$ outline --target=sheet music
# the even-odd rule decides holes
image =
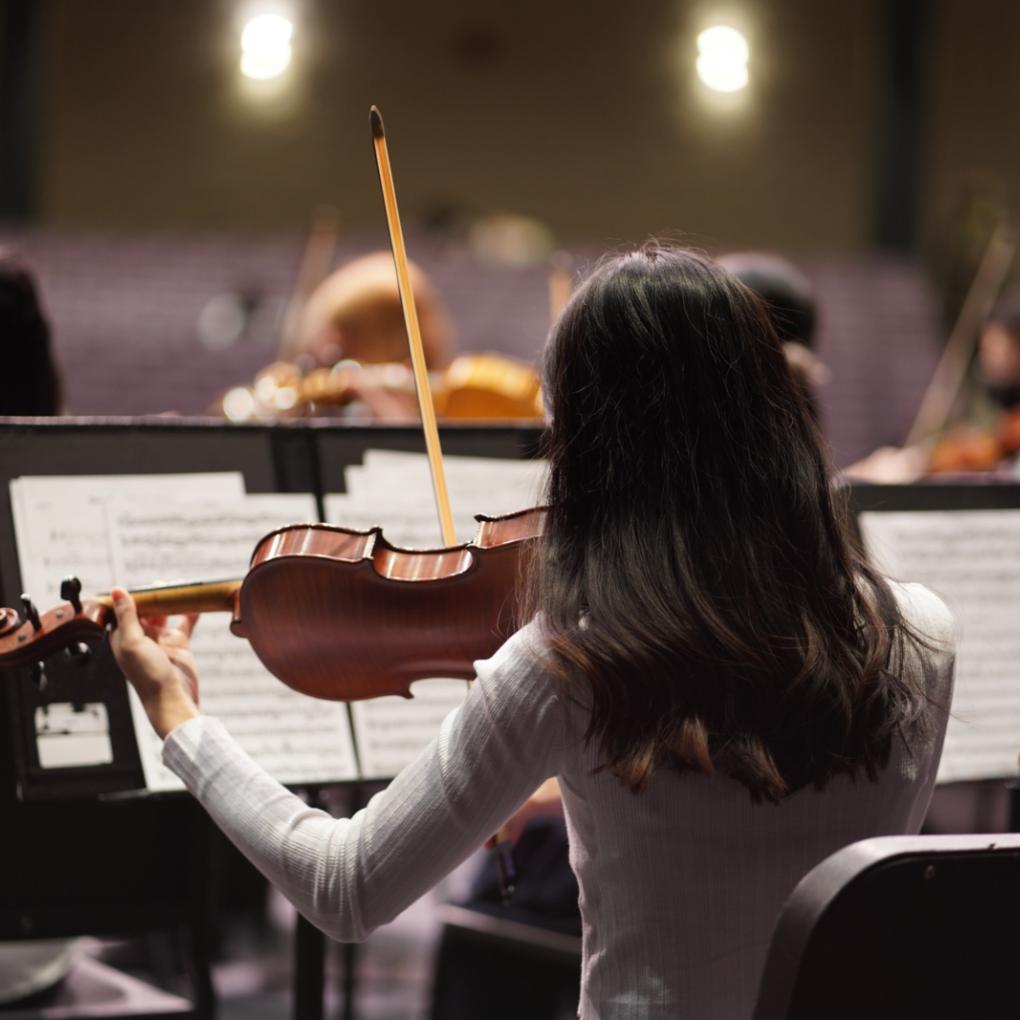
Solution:
[[[470,505],[466,512],[499,515],[535,506],[540,502],[547,473],[546,461],[538,459],[527,460],[468,456],[443,456],[451,503],[465,502]],[[363,485],[372,492],[383,478],[398,484],[406,490],[431,495],[432,489],[427,456],[423,454],[381,450],[366,450],[362,466],[349,467],[345,472],[348,493],[364,495]]]
[[[956,667],[955,691],[938,781],[996,778],[1015,776],[1020,745],[1020,626],[1016,625],[1020,607],[1020,510],[978,511],[866,512],[859,517],[863,537],[877,566],[892,577],[923,583],[942,597],[956,617],[961,634]]]
[[[327,494],[325,501],[326,519],[331,523],[360,528],[383,524],[385,537],[394,544],[412,548],[436,548],[442,545],[427,456],[423,454],[367,450],[362,465],[349,466],[345,471],[346,494]],[[547,469],[544,461],[512,460],[493,458],[451,456],[444,459],[452,513],[459,543],[475,539],[478,527],[473,515],[480,513],[494,516],[534,507],[541,498]]]
[[[193,635],[193,648],[199,670],[203,711],[220,718],[244,749],[281,782],[300,785],[357,778],[357,768],[346,705],[307,697],[288,688],[265,669],[247,642],[230,634],[228,613],[205,613]],[[170,505],[119,500],[109,506],[111,542],[118,583],[130,586],[165,581],[243,577],[256,542],[268,532],[286,524],[315,519],[315,506],[311,495],[252,495],[228,501],[200,501]],[[132,690],[132,710],[148,789],[181,789],[180,781],[160,763],[160,744]]]
[[[9,485],[23,591],[28,592],[41,609],[60,601],[59,591],[61,579],[71,573],[83,582],[85,593],[108,591],[115,579],[105,510],[109,501],[117,498],[176,501],[182,499],[243,497],[244,479],[239,472],[92,476],[24,476],[12,480]]]
[[[389,542],[410,548],[441,548],[442,543],[426,454],[367,450],[362,463],[345,469],[345,494],[326,495],[325,508],[327,522],[359,528],[381,525]],[[426,680],[413,685],[413,700],[392,697],[353,703],[351,707],[363,774],[371,779],[395,776],[438,732],[441,720],[464,700],[467,688],[463,680]],[[547,469],[544,461],[452,456],[443,458],[458,542],[467,542],[476,536],[478,526],[473,514],[499,515],[536,506],[542,493]]]
[[[443,720],[465,700],[468,685],[464,680],[423,680],[412,685],[413,698],[409,700],[394,696],[354,702],[351,706],[363,777],[369,779],[388,779],[396,775],[419,754],[438,733]]]

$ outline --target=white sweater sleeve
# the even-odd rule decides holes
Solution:
[[[182,780],[232,841],[311,922],[339,941],[361,941],[376,927],[392,919],[489,838],[543,780],[557,773],[564,736],[563,707],[531,654],[530,627],[514,636],[491,659],[475,663],[478,676],[463,706],[446,719],[437,738],[390,785],[350,819],[338,819],[310,807],[267,774],[242,751],[219,721],[204,715],[177,727],[164,742],[163,760]]]

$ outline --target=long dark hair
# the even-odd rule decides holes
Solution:
[[[637,792],[658,768],[725,773],[747,786],[754,798],[776,801],[808,783],[822,785],[839,773],[876,775],[889,758],[893,736],[923,722],[924,699],[918,681],[889,669],[890,655],[905,628],[890,588],[853,550],[845,511],[832,487],[821,440],[794,385],[763,303],[712,260],[690,251],[654,243],[602,263],[573,297],[546,347],[545,393],[552,414],[547,436],[549,516],[531,606],[540,611],[551,663],[562,687],[591,708],[587,740],[597,742],[606,766]]]
[[[22,262],[0,248],[0,356],[3,360],[3,369],[0,373],[0,415],[56,415],[60,413],[62,402],[62,383],[51,345],[49,325],[44,315],[32,273]]]

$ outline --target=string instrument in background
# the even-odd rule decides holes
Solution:
[[[402,363],[363,364],[345,359],[331,368],[314,368],[304,374],[293,362],[275,362],[259,373],[252,386],[231,388],[212,409],[233,422],[277,420],[326,414],[360,400],[366,403],[371,417],[388,417],[371,414],[373,396],[390,397],[397,412],[390,418],[413,413],[415,391],[413,369]],[[483,421],[512,420],[540,421],[544,415],[539,378],[530,366],[497,353],[459,355],[443,370],[429,373],[429,383],[437,415],[443,419]]]
[[[295,360],[300,349],[300,320],[311,296],[327,276],[333,262],[339,234],[339,215],[336,209],[329,205],[320,205],[314,211],[293,290],[285,310],[281,329],[278,361],[289,362]]]
[[[950,418],[958,405],[982,330],[1004,285],[1016,253],[1017,236],[1011,224],[1003,218],[993,230],[967,294],[902,447],[882,447],[845,470],[848,475],[861,480],[888,483],[911,482],[927,476],[951,473],[991,471],[1020,451],[1020,409],[1003,412],[988,428],[968,423],[949,427]]]
[[[950,335],[905,441],[907,448],[926,441],[929,446],[927,472],[935,474],[959,471],[990,471],[1005,459],[1020,450],[1020,410],[1003,413],[991,427],[983,428],[967,424],[947,430],[947,424],[954,406],[958,401],[984,325],[1002,289],[1016,254],[1017,240],[1013,227],[1004,218],[994,229]]]
[[[1020,453],[1020,407],[1001,413],[993,425],[987,428],[966,425],[957,427],[933,445],[928,454],[927,473],[934,475],[961,472],[986,472],[994,470],[1006,461]]]

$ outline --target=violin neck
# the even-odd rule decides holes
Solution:
[[[242,584],[240,579],[204,582],[193,582],[163,586],[155,586],[130,590],[141,615],[173,615],[189,613],[233,612],[236,596]],[[108,608],[113,606],[109,595],[97,597],[96,601]]]

